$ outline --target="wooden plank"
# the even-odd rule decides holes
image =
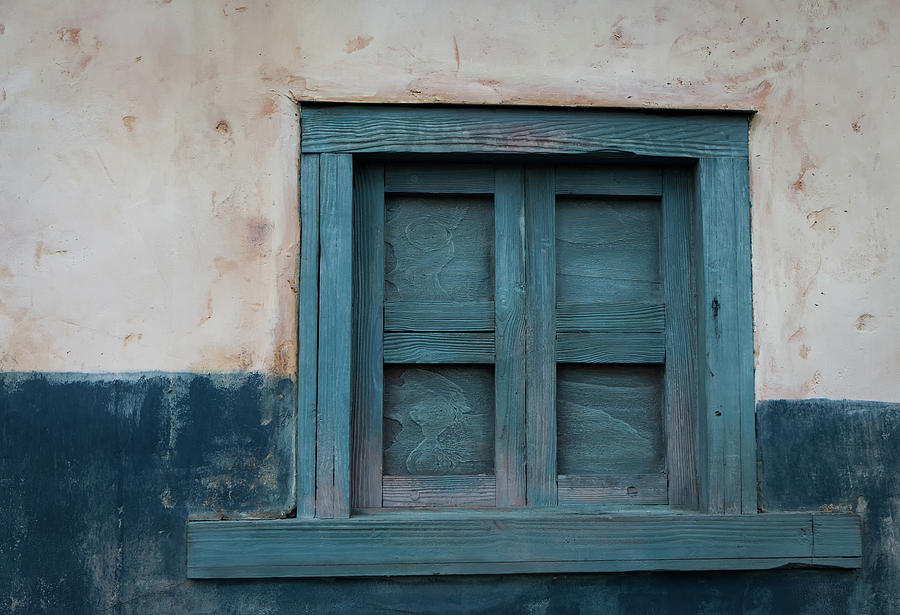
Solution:
[[[382,449],[383,353],[384,241],[384,166],[379,164],[368,163],[355,170],[353,188],[354,246],[353,261],[354,313],[355,319],[353,353],[354,361],[353,378],[351,448],[351,506],[356,507],[376,507],[381,505]]]
[[[739,354],[740,444],[741,470],[741,509],[744,514],[753,514],[757,512],[757,470],[755,396],[752,277],[751,268],[751,207],[749,191],[749,171],[747,159],[734,159],[732,167],[735,190],[735,249],[737,254],[736,271],[736,290]]]
[[[666,305],[660,304],[633,302],[606,303],[604,302],[580,303],[562,302],[557,305],[556,312],[557,332],[600,331],[641,332],[662,332],[666,330]]]
[[[321,518],[348,517],[350,510],[350,426],[352,341],[350,333],[352,329],[352,161],[349,155],[322,154],[320,161],[320,287],[318,365],[316,515]]]
[[[663,363],[665,359],[666,336],[662,333],[643,333],[604,332],[600,333],[557,333],[556,350],[556,358],[558,362],[581,363]]]
[[[527,287],[526,302],[526,424],[527,501],[530,506],[553,506],[557,503],[556,484],[557,435],[556,430],[556,376],[555,309],[556,303],[555,196],[553,171],[546,168],[527,168],[525,172],[526,264]]]
[[[812,516],[813,540],[813,556],[820,557],[858,557],[862,552],[860,524],[860,518],[854,515],[838,514],[821,514]]]
[[[596,167],[566,166],[556,167],[556,194],[581,195],[656,196],[662,195],[661,169],[654,167],[612,166]]]
[[[385,475],[383,479],[383,507],[494,507],[496,503],[496,480],[494,476],[391,476]]]
[[[301,149],[307,153],[330,152],[465,153],[605,153],[696,158],[700,156],[741,156],[747,153],[748,114],[712,114],[583,109],[545,110],[480,107],[470,108],[381,105],[377,106],[355,105],[303,104]]]
[[[316,432],[317,372],[318,358],[318,307],[319,233],[319,154],[302,154],[300,161],[300,199],[301,245],[299,283],[298,330],[298,393],[296,468],[297,498],[297,518],[312,518],[315,513]]]
[[[385,167],[385,188],[386,192],[409,193],[423,193],[444,194],[449,193],[490,194],[494,192],[494,171],[491,166],[482,164],[390,164]]]
[[[771,570],[808,567],[817,568],[858,569],[862,567],[862,558],[790,558],[705,559],[629,560],[535,562],[461,562],[429,564],[391,563],[389,574],[384,564],[329,565],[326,572],[321,565],[290,564],[286,565],[256,566],[248,572],[241,566],[212,568],[210,573],[205,569],[194,569],[192,578],[289,578],[312,577],[353,577],[408,576],[496,574],[549,574],[690,571],[730,571]]]
[[[386,365],[384,372],[384,439],[383,472],[388,475],[465,475],[494,474],[495,459],[494,448],[495,421],[494,402],[494,368],[489,365],[408,365]]]
[[[493,333],[473,332],[469,333],[386,332],[384,336],[384,362],[389,363],[493,363],[495,359],[495,342]]]
[[[558,443],[557,468],[559,474],[578,475],[582,474],[628,476],[640,474],[662,474],[665,469],[664,374],[660,365],[620,365],[558,364],[557,376],[556,421]]]
[[[558,476],[558,500],[560,505],[589,504],[652,505],[664,505],[668,503],[666,475],[656,474],[657,475],[618,476],[562,475]]]
[[[663,290],[661,240],[661,207],[658,199],[587,198],[558,195],[556,199],[556,259],[557,267],[556,296],[559,303],[624,302],[664,303]]]
[[[493,261],[494,218],[492,197],[477,195],[388,195],[385,199],[385,299],[389,301],[489,301],[494,298]]]
[[[242,578],[280,576],[390,575],[463,572],[500,573],[675,569],[704,570],[733,570],[777,567],[786,564],[858,567],[862,551],[844,548],[860,534],[858,524],[817,524],[815,513],[771,513],[760,515],[646,514],[520,513],[500,511],[419,512],[394,510],[386,514],[362,515],[343,520],[285,520],[189,522],[187,576],[191,578]],[[819,527],[814,551],[811,527]],[[839,544],[834,555],[828,549]]]
[[[526,462],[525,455],[526,433],[525,419],[526,415],[525,310],[525,225],[523,172],[518,168],[499,168],[496,174],[495,213],[495,301],[496,314],[495,411],[495,451],[496,503],[500,506],[523,506],[526,502]]]
[[[666,331],[666,397],[667,455],[669,502],[672,506],[695,509],[699,506],[695,441],[695,412],[699,411],[697,364],[696,309],[694,303],[695,289],[692,223],[693,198],[691,178],[689,172],[679,169],[665,170],[663,178],[663,264],[668,320]]]
[[[732,159],[711,158],[699,160],[697,171],[698,200],[700,208],[699,222],[703,258],[699,264],[698,293],[700,308],[699,320],[701,328],[699,355],[706,360],[701,372],[710,376],[703,379],[706,420],[706,438],[707,510],[713,513],[741,511],[741,479],[742,467],[741,452],[742,378],[741,339],[743,327],[753,325],[741,321],[742,312],[738,295],[737,272],[739,256],[735,243],[736,199]]]
[[[440,564],[425,564],[391,563],[389,575],[394,576],[503,574],[631,572],[738,570],[773,570],[785,567],[802,567],[850,569],[861,568],[861,558],[755,558],[751,559],[714,559],[597,561],[581,562],[523,562],[519,563],[467,562]],[[253,577],[375,577],[385,574],[383,564],[329,565],[327,574],[321,572],[322,566],[305,566],[301,565],[277,566],[254,571]],[[193,578],[243,578],[239,571],[229,574],[216,574],[209,576],[198,576]]]
[[[431,301],[389,301],[384,303],[384,331],[409,332],[424,331],[493,331],[495,326],[495,306],[493,301],[473,301],[463,302],[445,301],[441,302]]]

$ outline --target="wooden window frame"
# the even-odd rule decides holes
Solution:
[[[791,564],[856,568],[861,558],[859,522],[855,516],[804,512],[757,514],[748,152],[748,113],[638,112],[640,111],[338,104],[302,105],[301,174],[301,239],[297,445],[297,519],[282,520],[194,522],[188,524],[188,576],[192,578],[617,571],[632,570],[763,569]],[[695,310],[697,330],[681,341],[690,347],[695,366],[667,376],[668,397],[694,391],[691,431],[695,452],[686,471],[697,492],[673,496],[664,512],[540,508],[438,511],[365,511],[351,515],[351,501],[367,501],[366,488],[376,482],[361,463],[353,472],[352,432],[368,429],[364,420],[353,426],[352,402],[380,394],[381,386],[352,378],[354,364],[381,360],[381,327],[365,327],[355,341],[348,334],[354,323],[353,294],[377,292],[381,281],[353,271],[354,195],[365,188],[354,184],[354,159],[372,156],[557,156],[569,161],[623,160],[654,164],[676,164],[686,171],[666,175],[664,193],[691,206],[695,246],[682,245],[684,257],[694,250],[696,302],[678,309]],[[528,485],[529,492],[542,493],[541,485]],[[517,494],[506,493],[502,502],[513,501]],[[370,314],[377,322],[380,306]],[[380,236],[361,240],[380,243]],[[528,450],[537,460],[542,451]]]

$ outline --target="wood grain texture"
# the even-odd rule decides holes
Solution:
[[[407,508],[418,507],[492,507],[496,506],[496,480],[494,476],[391,476],[385,475],[383,479],[384,507],[403,507]]]
[[[569,365],[559,364],[557,371],[557,392],[558,472],[565,475],[633,476],[639,474],[661,474],[665,471],[664,392],[663,369],[658,366],[623,366]]]
[[[691,509],[698,508],[698,482],[695,441],[696,415],[700,410],[698,387],[695,291],[694,256],[692,248],[695,244],[692,224],[693,200],[692,182],[688,170],[670,169],[664,172],[662,205],[663,213],[663,266],[668,319],[666,331],[666,403],[667,457],[669,502],[672,506]]]
[[[812,516],[813,542],[813,556],[820,557],[858,557],[862,551],[862,537],[859,531],[859,517],[843,514],[821,514]]]
[[[557,305],[556,312],[557,332],[615,331],[620,332],[662,332],[666,330],[666,305],[635,302],[613,303],[574,303],[564,302]]]
[[[301,231],[298,324],[298,377],[297,444],[296,454],[297,518],[312,518],[315,513],[316,437],[316,421],[318,342],[319,209],[319,155],[303,154],[300,163],[300,210]]]
[[[354,240],[353,264],[354,312],[352,418],[351,441],[351,507],[376,507],[381,505],[383,365],[384,227],[384,166],[374,163],[367,163],[354,170],[353,196]]]
[[[558,480],[558,499],[560,505],[580,505],[587,504],[610,505],[666,505],[668,501],[666,476],[661,474],[626,476],[559,475]]]
[[[555,196],[553,171],[545,168],[527,168],[525,172],[526,266],[527,293],[526,298],[526,428],[527,503],[532,506],[555,506],[557,501],[556,486],[556,374],[555,311],[556,301]]]
[[[385,190],[389,192],[446,194],[450,193],[473,194],[490,194],[494,192],[494,170],[490,165],[460,164],[426,164],[390,164],[386,166],[385,181]]]
[[[665,350],[666,338],[664,333],[634,333],[616,332],[588,333],[581,332],[577,333],[558,333],[556,337],[556,357],[558,362],[579,363],[663,363],[665,359]]]
[[[740,422],[741,488],[741,509],[744,514],[754,514],[758,509],[757,492],[756,435],[753,318],[751,256],[751,206],[749,190],[749,176],[748,159],[737,158],[732,161],[733,180],[735,188],[735,237],[734,244],[737,255],[736,270],[736,291],[738,330]]]
[[[388,363],[493,363],[495,359],[495,342],[493,333],[475,332],[471,333],[397,332],[384,333],[384,361]]]
[[[661,215],[659,201],[654,199],[640,199],[569,197],[557,197],[556,224],[557,299],[561,303],[612,302],[636,302],[663,303],[661,265]]]
[[[320,161],[320,269],[317,430],[316,515],[321,518],[348,517],[350,510],[350,463],[351,375],[352,345],[350,333],[352,329],[352,161],[349,155],[322,154]]]
[[[741,316],[746,313],[740,306],[737,273],[739,259],[748,258],[746,254],[739,256],[735,240],[736,212],[737,207],[734,180],[734,159],[700,159],[697,170],[697,182],[703,259],[699,266],[698,302],[700,306],[699,320],[701,328],[699,355],[705,359],[704,395],[706,420],[706,507],[709,512],[740,513],[742,491],[741,416],[744,411],[753,413],[753,408],[742,408],[742,380],[741,337],[743,327],[752,327],[752,322],[743,322]]]
[[[584,109],[544,110],[481,107],[464,109],[448,107],[304,104],[302,121],[302,150],[309,153],[334,152],[464,153],[630,153],[639,155],[695,158],[699,156],[746,156],[748,135],[748,114],[708,114]]]
[[[439,302],[433,301],[389,301],[384,303],[384,331],[404,332],[427,331],[493,331],[495,327],[495,306],[493,301],[454,302],[450,301]]]
[[[632,514],[518,513],[498,511],[445,513],[394,511],[380,515],[364,515],[344,520],[294,520],[189,522],[187,578],[250,578],[259,577],[447,574],[454,573],[590,572],[636,570],[730,570],[772,568],[787,564],[859,568],[861,552],[855,545],[860,532],[858,518],[846,515],[844,523],[818,523],[821,516],[814,513],[771,513],[763,515]]]
[[[495,203],[495,301],[496,317],[495,403],[496,417],[495,446],[496,501],[498,506],[523,506],[526,502],[526,460],[525,456],[526,434],[526,418],[525,307],[525,226],[523,173],[520,168],[504,168],[497,169]]]
[[[494,440],[495,426],[493,369],[489,366],[455,366],[445,365],[411,366],[387,365],[385,369],[383,464],[385,475],[428,475],[432,476],[494,474]]]
[[[568,165],[556,167],[556,191],[558,195],[631,196],[658,196],[662,194],[661,172],[658,168],[625,166],[585,167]]]
[[[493,299],[493,204],[491,198],[471,195],[442,196],[420,195],[391,195],[386,198],[385,225],[385,299],[391,301],[484,301]]]

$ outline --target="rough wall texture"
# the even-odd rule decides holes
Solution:
[[[900,209],[895,205],[900,143],[894,136],[900,59],[900,17],[895,0],[763,0],[620,3],[612,0],[445,2],[102,0],[60,2],[13,0],[0,4],[0,373],[0,611],[69,613],[496,612],[897,613],[900,609],[899,407],[894,403],[767,401],[758,405],[760,500],[768,510],[850,508],[863,517],[864,568],[858,572],[794,570],[739,574],[646,574],[228,582],[186,582],[184,532],[187,518],[289,516],[294,501],[293,466],[298,238],[298,101],[317,100],[755,109],[750,138],[758,399],[826,397],[900,401]]]
[[[900,20],[895,1],[662,1],[625,5],[611,0],[498,2],[326,1],[191,2],[180,0],[57,2],[11,1],[0,7],[0,246],[0,370],[125,371],[260,371],[284,375],[295,371],[295,283],[297,264],[297,99],[758,109],[751,135],[755,309],[758,353],[757,394],[761,399],[817,397],[900,400],[900,313],[900,209],[896,208],[894,170],[900,166],[900,142],[893,138],[900,52]]]
[[[820,401],[766,401],[759,405],[760,499],[768,510],[853,510],[863,518],[864,566],[860,571],[791,570],[745,573],[683,573],[370,579],[267,580],[227,582],[185,580],[185,521],[194,518],[282,516],[291,507],[292,418],[290,381],[252,376],[192,376],[180,374],[148,374],[120,379],[69,374],[4,375],[0,380],[0,479],[5,497],[0,498],[0,611],[16,613],[337,613],[620,613],[877,614],[900,613],[900,474],[900,404]]]

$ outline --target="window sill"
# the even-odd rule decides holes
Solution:
[[[473,512],[413,511],[366,512],[348,519],[232,521],[200,521],[188,523],[187,578],[239,578],[541,573],[683,570],[748,570],[816,566],[857,569],[862,564],[859,518],[851,514],[773,513],[754,515],[707,515],[692,513],[605,513],[574,511],[488,511]]]

